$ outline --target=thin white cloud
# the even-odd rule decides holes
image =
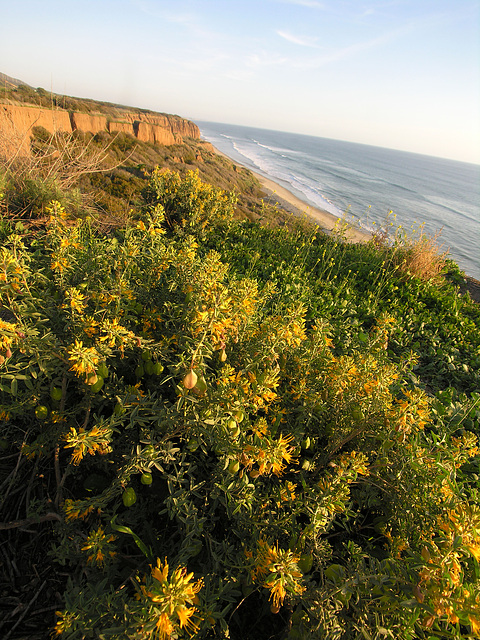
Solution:
[[[319,39],[307,36],[297,36],[292,34],[285,31],[277,30],[276,32],[279,36],[292,43],[303,46],[308,47],[312,47],[316,48],[317,46],[316,41]]]
[[[314,67],[326,66],[324,65],[351,57],[361,52],[386,44],[392,40],[395,36],[394,34],[385,34],[367,41],[358,43],[342,48],[337,49],[318,58],[314,62]]]
[[[409,24],[366,41],[350,45],[346,47],[338,48],[317,57],[306,59],[297,59],[292,66],[296,68],[304,68],[306,69],[319,68],[338,61],[350,58],[368,50],[386,45],[398,38],[414,30],[419,25]]]

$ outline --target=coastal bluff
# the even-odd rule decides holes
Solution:
[[[11,151],[30,154],[30,138],[34,127],[42,127],[52,134],[57,132],[70,133],[76,131],[89,132],[93,134],[101,132],[116,133],[121,132],[131,135],[143,142],[165,145],[181,144],[185,138],[200,139],[200,130],[194,123],[179,116],[138,110],[118,108],[111,109],[109,114],[90,112],[86,113],[56,107],[48,108],[22,104],[0,103],[0,138],[4,146],[9,146]]]

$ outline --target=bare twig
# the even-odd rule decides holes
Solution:
[[[26,519],[13,521],[5,523],[0,523],[0,530],[5,530],[17,528],[29,525],[36,524],[48,521],[56,520],[61,522],[62,518],[58,513],[50,512],[42,516],[36,517],[31,517]]]
[[[40,587],[26,606],[22,614],[15,624],[10,630],[4,638],[4,640],[8,640],[12,635],[16,628],[18,627],[25,617],[45,586],[47,581],[45,579]]]

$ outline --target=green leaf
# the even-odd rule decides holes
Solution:
[[[112,529],[119,532],[127,534],[132,536],[135,542],[147,559],[153,559],[153,554],[152,550],[148,548],[138,536],[129,527],[122,525],[118,525],[115,521],[118,516],[114,516],[110,522]]]

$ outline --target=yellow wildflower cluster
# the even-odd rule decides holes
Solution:
[[[65,514],[66,520],[84,519],[88,517],[94,510],[94,506],[91,500],[76,500],[66,499],[64,503],[63,507]]]
[[[280,487],[280,500],[277,501],[277,507],[281,507],[281,504],[285,502],[294,502],[296,498],[296,493],[297,485],[287,480],[284,485]]]
[[[298,567],[300,556],[289,550],[279,549],[278,542],[271,546],[267,541],[260,539],[258,543],[255,558],[250,550],[246,552],[247,557],[252,563],[251,576],[253,581],[270,590],[270,598],[272,602],[272,612],[278,612],[287,594],[299,595],[306,589],[298,581],[302,574]]]
[[[101,358],[101,357],[97,350],[93,347],[83,347],[83,341],[75,340],[75,342],[67,351],[71,365],[70,370],[75,372],[78,377],[85,377],[94,374]]]
[[[146,335],[152,339],[156,338],[155,332],[159,330],[162,322],[162,317],[158,308],[159,307],[151,307],[146,309],[142,316],[143,330]]]
[[[144,606],[149,606],[149,618],[154,624],[153,636],[161,640],[168,640],[176,630],[183,629],[193,632],[198,631],[198,626],[193,619],[197,614],[198,593],[203,586],[203,580],[193,581],[194,573],[187,573],[186,568],[180,567],[174,570],[169,577],[169,567],[166,558],[164,564],[157,558],[157,566],[151,566],[151,575],[145,577],[138,596]]]
[[[376,324],[371,331],[371,340],[370,347],[372,348],[379,347],[384,350],[386,350],[388,346],[388,341],[389,335],[395,326],[396,322],[395,318],[386,314],[381,315]]]
[[[61,308],[70,310],[77,313],[81,314],[85,311],[86,305],[85,295],[80,292],[77,288],[71,286],[65,293],[65,301]]]
[[[102,322],[100,329],[100,335],[99,342],[103,343],[110,348],[118,347],[122,352],[126,346],[131,346],[137,343],[137,339],[134,333],[120,324],[116,318],[112,320],[106,319]]]
[[[241,461],[245,468],[249,471],[251,476],[255,477],[272,473],[278,476],[282,475],[285,467],[293,461],[293,456],[294,448],[291,444],[294,439],[292,435],[286,436],[281,435],[276,439],[272,438],[267,432],[262,433],[257,427],[251,443],[245,445],[241,458]],[[265,422],[263,418],[259,422]]]
[[[235,404],[240,404],[246,407],[250,405],[257,410],[261,408],[267,410],[269,406],[277,397],[276,389],[279,384],[279,373],[278,369],[262,371],[240,371],[236,372],[231,366],[227,365],[223,367],[217,380],[218,389],[222,391],[225,406],[229,405],[229,401]]]
[[[98,329],[98,323],[94,318],[93,316],[86,316],[84,319],[84,323],[83,330],[86,335],[90,338],[91,338],[97,333]]]
[[[91,531],[82,547],[82,551],[87,551],[89,554],[87,558],[87,563],[101,567],[105,565],[106,558],[113,558],[117,553],[109,546],[117,537],[111,534],[107,536],[104,532],[104,529],[100,526],[98,529]]]
[[[87,431],[82,428],[78,429],[71,427],[69,432],[63,437],[66,443],[63,448],[73,448],[71,462],[77,466],[86,454],[94,455],[96,453],[103,455],[111,451],[110,443],[112,435],[112,431],[107,427],[94,426],[93,428]]]
[[[209,285],[200,292],[202,304],[198,306],[193,315],[191,323],[192,332],[195,336],[207,330],[214,349],[224,348],[228,340],[236,340],[241,330],[250,320],[258,305],[259,300],[257,283],[245,280],[237,283],[234,290],[229,289],[218,280],[224,275],[220,272],[225,268],[221,263],[217,264],[213,257],[210,264],[203,265],[202,272],[199,277],[203,283]],[[192,289],[191,285],[187,285],[187,295]],[[214,270],[210,273],[212,266]]]
[[[71,630],[71,629],[79,619],[82,613],[78,612],[75,613],[70,611],[57,611],[55,612],[57,620],[54,630],[55,635],[59,636]]]
[[[471,432],[468,432],[458,437],[453,437],[451,441],[452,446],[450,450],[453,455],[454,461],[454,465],[457,469],[467,462],[471,458],[477,456],[479,452],[478,441],[477,435]]]
[[[67,257],[57,254],[59,253],[52,253],[52,259],[50,267],[52,270],[61,274],[65,271],[68,265]]]
[[[176,258],[174,265],[179,271],[184,269],[184,264],[194,263],[197,256],[197,252],[196,251],[199,245],[193,237],[194,236],[188,236],[185,240],[181,248],[177,251]]]
[[[354,397],[355,401],[361,400],[368,402],[382,398],[386,404],[390,404],[391,398],[389,387],[398,377],[393,367],[387,367],[370,355],[356,354],[355,357],[349,356],[342,356],[338,358],[332,358],[328,368],[327,382],[336,396],[341,398],[347,395]]]
[[[460,504],[454,509],[450,510],[439,521],[440,539],[425,546],[422,551],[424,565],[419,574],[419,581],[414,590],[415,597],[422,603],[428,596],[434,612],[425,618],[424,625],[429,628],[437,618],[445,619],[454,624],[459,623],[459,616],[468,618],[473,633],[480,633],[480,592],[476,592],[472,586],[464,586],[464,579],[462,561],[466,562],[470,554],[478,564],[480,560],[480,508],[475,505]]]
[[[51,216],[49,222],[52,223],[56,222],[58,218],[65,220],[67,216],[65,208],[59,201],[52,200],[46,208],[46,212]]]
[[[6,247],[0,247],[0,291],[9,294],[16,294],[21,291],[24,285],[23,267],[22,266],[15,257]]]
[[[66,271],[75,269],[75,257],[71,250],[78,250],[81,246],[79,224],[71,226],[67,226],[63,223],[67,216],[63,207],[57,202],[53,202],[51,207],[46,210],[51,214],[47,224],[48,231],[51,239],[52,245],[51,261],[50,266],[53,271],[61,275]]]
[[[261,326],[259,331],[268,346],[276,353],[281,353],[289,347],[298,347],[306,339],[305,324],[305,320],[306,308],[300,304],[297,308],[286,313],[285,316],[276,316],[269,318]]]
[[[5,320],[0,319],[0,351],[4,352],[9,350],[16,340],[18,336],[16,324],[4,321]]]
[[[137,229],[149,235],[154,237],[158,235],[164,235],[166,230],[157,223],[164,220],[163,212],[162,214],[158,208],[157,211],[157,220],[147,219],[147,224],[141,219],[137,224]]]
[[[405,440],[407,435],[418,430],[422,430],[429,420],[429,414],[428,399],[422,391],[418,390],[413,391],[405,390],[403,392],[404,397],[400,399],[395,400],[394,405],[389,413],[389,418],[393,421],[395,431],[399,432],[401,438]]]

